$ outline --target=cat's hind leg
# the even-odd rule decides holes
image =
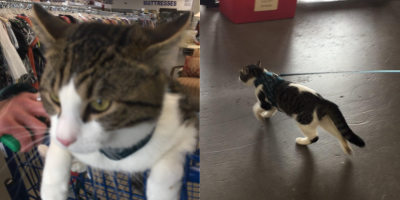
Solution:
[[[338,139],[342,149],[347,155],[352,155],[353,153],[353,151],[350,146],[347,140],[342,136],[329,116],[324,116],[319,123],[320,126],[325,130],[334,136]]]
[[[319,138],[318,137],[317,129],[317,125],[311,124],[307,125],[303,125],[299,123],[298,122],[298,126],[302,132],[306,137],[300,137],[296,138],[296,143],[300,145],[308,145],[317,142]]]
[[[306,137],[300,137],[296,138],[296,143],[300,145],[308,145],[317,142],[319,138],[318,137],[317,129],[318,125],[318,121],[315,112],[312,116],[312,114],[307,114],[310,116],[307,116],[303,114],[298,115],[295,119],[296,119],[298,126],[302,132]]]

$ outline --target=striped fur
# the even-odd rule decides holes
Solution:
[[[73,79],[77,90],[83,101],[88,102],[97,99],[105,98],[113,101],[112,109],[107,112],[99,114],[93,113],[88,109],[82,108],[81,117],[84,123],[93,120],[101,121],[107,130],[113,130],[134,125],[140,122],[155,119],[160,113],[164,93],[167,87],[167,77],[163,69],[159,67],[166,57],[171,43],[175,44],[176,39],[165,38],[165,34],[159,34],[162,30],[155,31],[143,28],[138,25],[130,26],[121,26],[94,22],[67,26],[62,37],[53,42],[50,38],[44,39],[46,47],[47,68],[44,72],[41,90],[44,105],[47,111],[52,114],[61,112],[60,108],[50,101],[50,93],[58,94],[61,87]],[[41,39],[45,36],[50,37],[41,26],[35,26],[41,34]],[[171,32],[171,28],[161,27],[167,32]],[[169,33],[170,38],[175,33]]]
[[[39,5],[34,6],[36,16],[35,27],[40,40],[46,47],[47,66],[42,77],[40,88],[43,105],[51,117],[50,137],[51,141],[42,180],[41,194],[42,200],[61,200],[66,199],[71,168],[82,169],[84,165],[111,171],[123,171],[136,174],[151,168],[151,173],[148,179],[146,195],[148,200],[174,200],[178,199],[186,154],[194,151],[197,145],[198,119],[190,97],[178,82],[168,77],[162,66],[170,54],[171,48],[175,48],[179,39],[189,20],[189,13],[185,14],[176,20],[153,29],[146,29],[138,25],[124,26],[103,24],[94,22],[75,25],[67,24],[43,10]],[[151,139],[139,150],[125,158],[115,161],[103,155],[100,151],[107,148],[114,148],[118,149],[132,147],[151,134]],[[106,100],[112,102],[106,110],[101,111],[95,110],[90,104],[99,100]],[[72,157],[81,162],[80,167],[71,166]],[[139,177],[133,185],[139,189],[143,186]],[[59,96],[59,101],[53,99]]]

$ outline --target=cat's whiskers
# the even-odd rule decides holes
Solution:
[[[15,132],[11,135],[17,140],[24,138],[29,137],[31,137],[35,135],[33,134],[24,134],[27,132],[23,131],[25,132]],[[12,130],[12,128],[8,129],[5,129],[1,132],[5,132],[5,134],[7,134],[7,130]],[[47,132],[43,132],[45,133],[41,134],[41,136],[45,137]]]
[[[25,131],[21,132],[17,132],[13,134],[14,137],[17,133],[17,135],[23,133],[27,133]],[[43,134],[47,133],[48,132],[44,132]],[[11,130],[13,129],[9,129],[7,130]],[[43,130],[45,130],[44,128]]]
[[[4,130],[7,130],[15,128],[19,128],[22,126],[10,126],[6,128],[1,129],[3,130],[1,131],[4,132]],[[25,127],[29,129],[30,128],[35,128],[41,130],[47,130],[47,128],[35,127],[31,126],[29,127]]]
[[[36,155],[39,155],[39,153],[37,149],[33,148],[33,149],[25,153],[21,153],[25,155],[25,158],[27,153],[29,155],[27,159],[25,159],[25,161],[26,162],[34,162],[39,159],[41,158],[38,156]],[[16,152],[13,157],[0,169],[0,173],[8,166],[9,162],[10,162],[16,159],[16,156],[20,156],[15,154],[17,154]],[[27,173],[20,173],[22,174],[19,180],[16,181],[23,181],[26,176],[28,176]],[[18,186],[16,195],[20,189],[22,184],[19,184],[19,188]],[[32,144],[30,145],[34,146],[32,145],[41,139],[36,139],[38,140],[34,140]],[[36,156],[36,158],[31,160],[32,156],[33,157]],[[42,176],[42,173],[39,172],[39,176]],[[47,138],[49,136],[45,136],[43,139]],[[31,152],[31,154],[28,153]],[[21,163],[23,161],[22,159]],[[44,167],[43,165],[42,167]],[[18,170],[20,170],[19,168]]]
[[[37,150],[35,153],[35,150],[32,150],[32,154],[30,156],[29,153],[28,152],[29,157],[28,155],[28,159],[25,160],[25,162],[29,161],[32,162],[33,160],[31,160],[31,157],[36,155],[34,154],[38,154]],[[22,173],[20,180],[17,181],[23,181],[25,176],[26,177],[28,176],[27,173]],[[22,184],[19,184],[19,186],[17,190],[18,192],[20,189],[22,188],[20,188]],[[34,160],[39,159],[39,157],[36,157]],[[27,153],[24,153],[26,157],[26,155]],[[33,191],[36,193],[36,192],[34,189]],[[40,175],[41,177],[41,174]]]
[[[15,157],[20,155],[15,155],[18,153],[14,153],[14,154],[10,159],[10,160],[6,162],[6,164],[0,169],[0,173],[4,170],[5,170],[6,167],[8,167],[8,164],[17,158]],[[35,149],[30,150],[32,151],[32,154],[29,156],[32,156],[28,158],[29,161],[31,157],[34,156],[36,155],[34,154],[38,154],[38,151]],[[25,153],[21,153],[24,154],[25,154]],[[29,152],[25,152],[27,153]],[[36,159],[38,159],[37,157]],[[23,178],[22,176],[21,178]],[[23,174],[24,176],[24,173]]]
[[[24,134],[22,135],[18,135],[18,132],[17,134],[13,134],[13,137],[17,140],[19,140],[24,138],[31,137],[32,139],[32,135],[28,135]],[[40,139],[34,140],[37,142],[39,140],[46,139],[50,137],[50,135],[46,135],[46,134],[45,132],[42,136],[42,139]],[[34,141],[33,143],[35,143]]]
[[[16,155],[15,157],[16,152],[15,154],[14,152],[14,156],[10,158],[10,160],[6,162],[6,163],[0,171],[1,173],[4,169],[4,167],[8,166],[9,162],[11,162],[14,158],[15,160]],[[33,142],[28,145],[31,145],[27,147],[33,146],[36,142],[37,142],[41,140],[43,140],[49,137],[50,136],[44,136],[43,139],[38,139],[31,141]],[[29,151],[34,151],[32,152],[37,151],[34,153],[38,153],[37,150],[33,149]]]

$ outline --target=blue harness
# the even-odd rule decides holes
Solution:
[[[264,87],[264,89],[268,100],[274,107],[278,107],[275,100],[276,99],[275,94],[275,89],[278,84],[284,81],[284,79],[280,77],[276,74],[270,72],[266,72],[261,75],[262,76],[257,77],[257,78],[254,82],[256,89],[261,83]]]
[[[112,160],[121,160],[131,155],[139,150],[147,144],[151,138],[154,132],[155,128],[147,135],[147,136],[137,143],[131,147],[127,148],[106,148],[100,149],[100,153],[101,153],[107,157]]]

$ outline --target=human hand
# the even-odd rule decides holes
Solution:
[[[43,139],[47,129],[47,125],[35,117],[49,117],[43,107],[42,102],[37,100],[37,94],[24,92],[10,99],[5,100],[0,102],[0,137],[6,134],[12,135],[15,139],[19,141],[21,145],[21,151],[26,152],[30,150],[33,146],[41,143]],[[25,128],[28,128],[33,134],[32,136],[29,131]]]

